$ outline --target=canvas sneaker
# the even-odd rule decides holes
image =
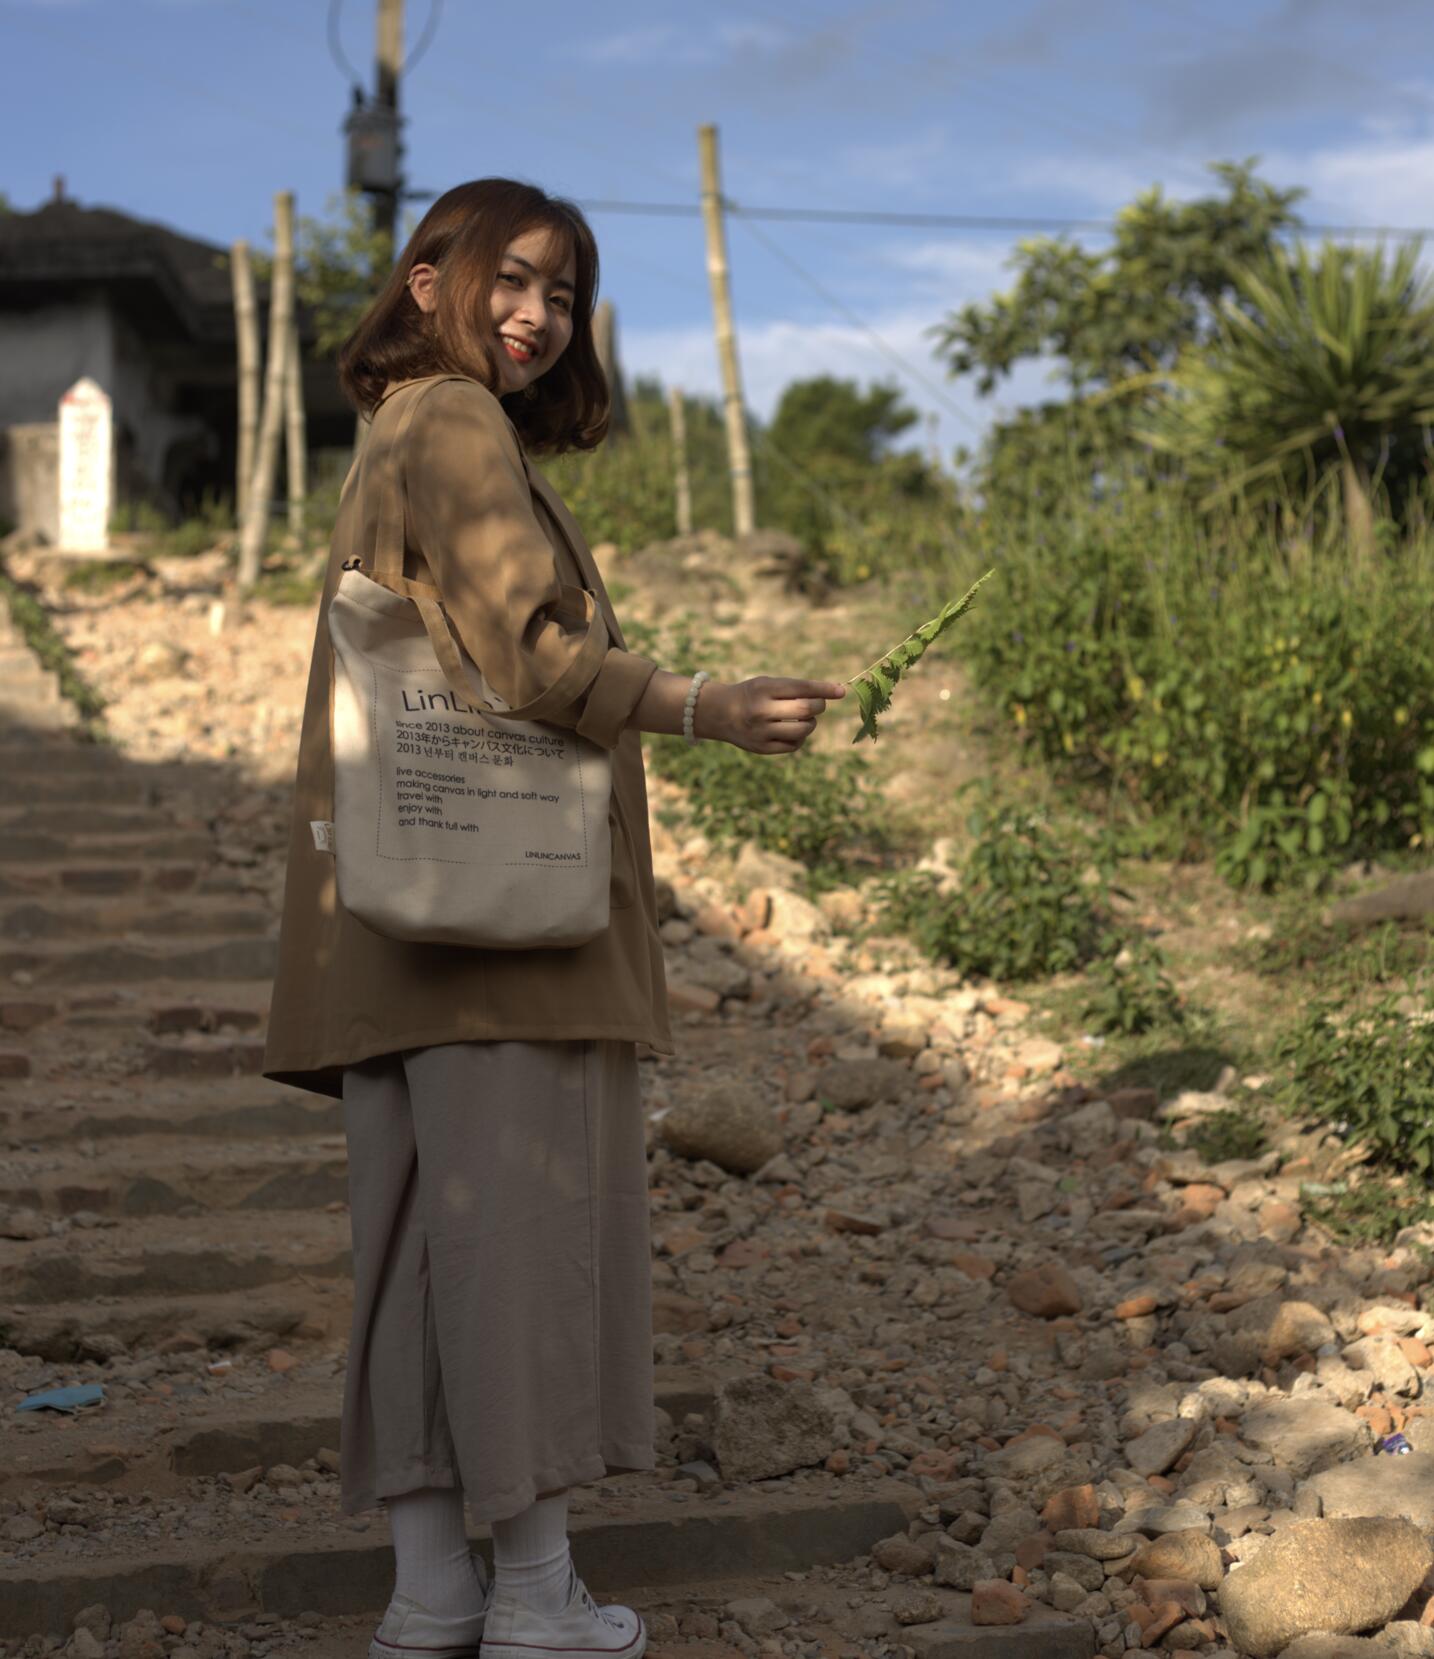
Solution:
[[[647,1646],[647,1629],[640,1615],[631,1608],[617,1604],[598,1607],[574,1568],[570,1566],[569,1599],[561,1613],[549,1615],[533,1611],[505,1590],[495,1588],[482,1641],[482,1659],[572,1659],[576,1655],[606,1659],[640,1659]]]
[[[478,1659],[495,1588],[487,1580],[485,1563],[475,1555],[474,1562],[484,1594],[482,1609],[461,1618],[441,1618],[408,1596],[395,1593],[370,1643],[369,1659]]]

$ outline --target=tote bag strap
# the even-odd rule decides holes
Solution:
[[[541,720],[570,703],[585,680],[586,665],[580,656],[555,683],[527,704],[510,708],[498,708],[478,691],[465,669],[452,625],[436,587],[403,576],[405,477],[403,463],[405,439],[422,394],[408,397],[388,452],[388,470],[383,486],[371,578],[387,590],[412,602],[424,624],[440,668],[452,692],[464,702],[488,715],[506,720]],[[560,594],[566,608],[581,604],[584,626],[591,630],[598,609],[592,591],[565,583]],[[465,376],[434,376],[416,384],[426,387],[447,379],[462,380]]]

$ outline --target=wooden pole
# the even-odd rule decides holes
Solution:
[[[286,383],[286,466],[288,501],[288,528],[298,537],[304,530],[307,493],[307,458],[303,371],[297,316],[290,322]]]
[[[376,65],[376,105],[392,112],[396,129],[399,101],[399,83],[404,47],[404,0],[379,0],[377,20]],[[385,265],[392,265],[396,252],[396,237],[400,180],[395,176],[393,188],[374,192],[374,227],[386,240]]]
[[[677,386],[669,390],[669,405],[676,491],[676,512],[678,535],[689,536],[692,530],[691,492],[686,447],[685,412],[682,392]]]
[[[593,326],[595,350],[608,385],[610,401],[609,435],[631,435],[632,427],[617,353],[615,309],[611,300],[605,299],[599,303],[594,314]]]
[[[260,350],[258,321],[248,243],[240,238],[231,247],[231,267],[236,333],[238,409],[237,422],[237,451],[234,510],[236,527],[242,527],[245,519],[249,484],[252,477],[259,412],[260,378]]]
[[[730,299],[715,125],[705,124],[698,128],[702,189],[702,202],[706,233],[708,269],[713,300],[718,351],[724,389],[724,406],[732,486],[734,535],[749,534],[755,527],[753,484]]]
[[[293,254],[294,194],[282,190],[275,195],[274,261],[273,266],[264,402],[239,549],[238,584],[241,594],[251,589],[258,578],[277,472],[278,450],[285,412],[287,362],[293,315]]]

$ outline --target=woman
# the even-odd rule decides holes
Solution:
[[[644,1622],[628,1607],[597,1607],[573,1568],[566,1535],[568,1486],[655,1465],[648,1188],[636,1042],[671,1054],[639,732],[679,733],[690,708],[692,735],[771,755],[798,750],[841,685],[769,676],[731,684],[667,671],[628,650],[583,536],[527,453],[595,448],[606,433],[609,401],[590,330],[599,269],[594,237],[577,207],[523,183],[493,178],[458,186],[435,201],[338,359],[343,387],[373,425],[342,493],[316,632],[301,739],[279,954],[263,1074],[342,1099],[348,1146],[355,1294],[341,1432],[342,1507],[350,1514],[384,1504],[392,1527],[398,1583],[370,1651],[377,1658],[415,1647],[430,1655],[528,1659],[579,1652],[637,1657],[647,1644]],[[610,926],[580,948],[506,951],[404,943],[369,932],[337,903],[332,862],[310,826],[333,819],[329,707],[332,654],[324,616],[345,559],[371,561],[388,470],[402,461],[406,575],[437,585],[458,637],[508,707],[550,691],[551,723],[577,730],[612,753]],[[491,1591],[465,1537],[464,1499],[476,1521],[491,1523],[495,1572]],[[589,623],[571,597],[585,586],[599,601]]]

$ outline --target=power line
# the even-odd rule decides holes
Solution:
[[[984,430],[969,414],[949,399],[945,392],[909,363],[866,323],[797,262],[752,224],[745,224],[744,228],[780,258],[817,292],[825,301],[874,342],[878,349],[940,402],[943,407],[979,434]]]
[[[1082,230],[1112,234],[1119,228],[1115,221],[1064,217],[899,213],[876,210],[848,210],[742,206],[724,196],[723,210],[734,219],[867,225],[915,228],[944,228],[972,230],[1053,232]],[[1415,240],[1434,237],[1434,227],[1397,227],[1358,225],[1297,224],[1277,234],[1288,235],[1318,235],[1360,238]],[[700,205],[681,203],[644,203],[587,199],[578,203],[585,211],[693,218],[700,215]]]

